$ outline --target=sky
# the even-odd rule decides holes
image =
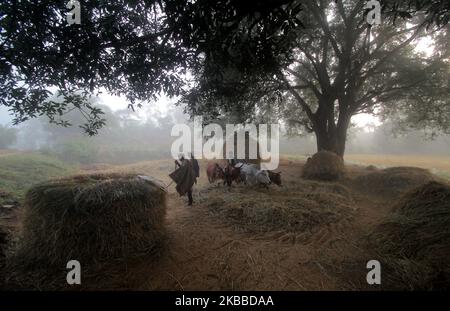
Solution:
[[[157,101],[150,103],[144,103],[142,108],[137,108],[134,113],[130,112],[136,116],[136,119],[146,120],[151,119],[155,120],[160,117],[166,116],[169,111],[177,100],[175,97],[171,99],[164,95],[161,95]],[[99,96],[102,102],[102,103],[110,107],[114,111],[128,109],[129,102],[123,97],[113,96],[104,92]],[[369,114],[360,114],[353,117],[351,121],[359,127],[363,127],[369,130],[368,125],[381,125],[380,121],[375,117]],[[432,39],[428,37],[424,37],[414,42],[416,51],[425,53],[427,56],[431,54],[433,50],[432,43]],[[9,113],[7,108],[3,106],[0,106],[0,125],[11,125],[12,117]]]
[[[165,116],[169,113],[170,109],[174,107],[177,100],[176,98],[170,98],[164,95],[162,95],[157,101],[149,103],[143,103],[143,108],[136,108],[134,113],[130,109],[130,114],[136,116],[136,118],[144,121],[149,119],[154,120]],[[98,97],[101,99],[101,103],[109,107],[114,111],[116,111],[128,109],[129,102],[124,98],[103,93]],[[379,125],[380,123],[376,117],[368,114],[361,114],[353,117],[352,120],[357,126],[364,127],[367,125]],[[12,117],[9,113],[7,107],[0,106],[0,125],[11,125]]]
[[[145,104],[143,108],[136,110],[136,116],[139,118],[144,119],[151,115],[155,115],[156,118],[159,115],[163,116],[167,114],[171,106],[173,106],[177,99],[171,99],[166,96],[161,96],[159,100],[150,104]],[[128,108],[128,103],[125,98],[113,96],[106,94],[102,94],[100,97],[105,105],[107,105],[114,111]],[[356,124],[356,126],[365,128],[369,130],[368,124],[377,126],[381,124],[378,118],[368,114],[359,114],[352,117],[352,122]],[[417,40],[415,50],[424,53],[428,56],[433,52],[432,41],[428,36]]]

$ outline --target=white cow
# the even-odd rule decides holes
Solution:
[[[246,182],[244,183],[251,185],[251,186],[259,184],[268,185],[271,183],[268,173],[266,170],[260,170],[256,164],[246,164],[239,163],[235,165],[235,167],[240,168],[241,174],[242,179]]]

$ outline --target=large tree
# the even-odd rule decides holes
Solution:
[[[423,122],[445,130],[449,128],[448,116],[438,116],[429,109],[440,107],[439,111],[449,111],[449,60],[448,33],[446,28],[429,28],[429,21],[420,15],[408,20],[397,20],[395,24],[387,22],[374,26],[369,25],[365,17],[365,1],[328,1],[305,0],[299,17],[304,26],[290,33],[289,52],[277,56],[273,61],[271,71],[261,70],[245,71],[233,64],[217,62],[217,56],[207,57],[201,70],[196,72],[198,82],[194,88],[187,91],[182,101],[187,104],[192,114],[209,114],[213,118],[233,109],[249,120],[261,113],[265,114],[268,107],[273,107],[291,128],[299,127],[315,133],[317,140],[317,149],[333,151],[339,155],[344,156],[347,133],[352,116],[361,113],[391,113],[400,111],[408,114],[410,109],[423,118]],[[433,54],[426,56],[413,48],[424,37],[436,39]],[[219,70],[223,73],[218,80],[212,73]]]
[[[81,24],[68,25],[66,21],[67,0],[50,0],[32,1],[4,0],[0,4],[0,105],[7,106],[15,117],[15,124],[40,115],[47,115],[51,122],[68,125],[63,116],[70,111],[77,110],[86,118],[85,131],[93,135],[105,122],[101,110],[91,104],[87,96],[103,91],[116,95],[123,95],[134,105],[153,99],[162,91],[170,96],[180,95],[190,84],[184,78],[186,73],[192,71],[198,83],[203,83],[202,78],[216,83],[221,81],[224,67],[238,68],[238,78],[228,91],[236,94],[251,93],[249,87],[254,81],[260,82],[260,77],[277,71],[280,65],[289,63],[292,51],[300,36],[299,30],[306,26],[303,14],[305,0],[202,0],[190,1],[168,0],[147,0],[81,1]],[[418,9],[427,13],[427,25],[442,25],[448,21],[448,8],[445,1],[404,1],[384,0],[383,9],[396,17],[412,17]],[[248,113],[248,109],[234,107],[234,111],[243,109],[242,114]],[[55,94],[60,95],[58,100],[52,100]],[[209,66],[212,62],[219,66]]]

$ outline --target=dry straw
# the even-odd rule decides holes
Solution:
[[[320,151],[307,160],[303,168],[303,178],[316,180],[331,181],[336,180],[344,176],[345,172],[345,167],[343,159],[334,153],[327,151]]]
[[[123,260],[140,255],[153,253],[163,244],[165,233],[164,219],[166,210],[166,192],[157,184],[134,175],[114,174],[83,175],[52,181],[34,186],[26,195],[23,227],[17,250],[9,261],[25,273],[37,269],[64,269],[69,260],[75,259],[91,268],[99,264],[116,260]]]
[[[398,289],[449,289],[450,281],[450,188],[446,183],[430,182],[405,194],[396,205],[392,214],[371,233],[370,239],[375,245],[376,250],[381,254],[383,261],[387,267],[386,273],[388,286]]]
[[[261,232],[270,231],[283,231],[295,233],[314,233],[322,227],[350,219],[354,212],[354,204],[349,190],[344,186],[333,183],[312,181],[302,181],[294,187],[289,185],[281,189],[277,189],[270,193],[256,189],[245,188],[244,190],[237,188],[233,194],[223,194],[220,190],[212,189],[205,203],[211,213],[222,218],[231,223],[241,230]]]
[[[406,192],[407,191],[433,180],[433,176],[425,169],[410,167],[392,167],[381,170],[373,170],[367,174],[359,176],[355,179],[355,186],[361,190],[378,195],[397,196]]]

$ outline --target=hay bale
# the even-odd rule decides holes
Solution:
[[[343,159],[334,153],[327,151],[320,151],[309,158],[304,166],[302,176],[306,179],[329,181],[337,180],[343,176],[345,172],[345,168]]]
[[[430,182],[405,194],[399,202],[395,205],[393,213],[371,233],[370,240],[375,246],[387,267],[388,286],[398,289],[450,289],[450,279],[450,231],[450,189],[448,185],[436,182]]]
[[[373,165],[368,165],[370,166],[366,166],[365,169],[370,171],[374,171],[377,170],[377,167]]]
[[[414,167],[392,167],[382,170],[378,170],[356,177],[354,181],[355,187],[363,191],[371,193],[376,193],[377,195],[398,196],[414,188],[422,185],[434,179],[433,176],[428,170]]]
[[[75,259],[85,264],[94,264],[119,259],[124,259],[140,254],[152,252],[160,245],[164,236],[164,220],[166,208],[166,193],[157,184],[138,178],[134,175],[114,174],[105,175],[96,174],[94,175],[82,175],[52,181],[34,186],[28,192],[26,197],[22,232],[15,258],[27,266],[55,266],[64,267],[69,260]]]

